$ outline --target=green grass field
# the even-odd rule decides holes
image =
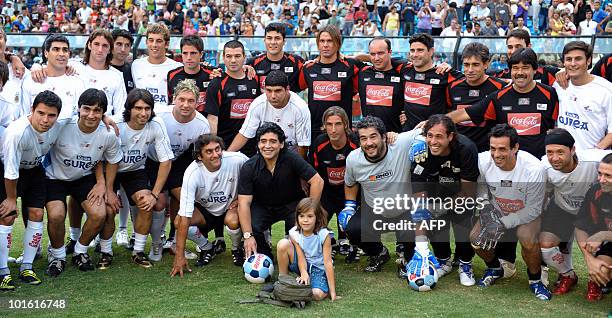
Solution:
[[[99,317],[266,317],[311,315],[317,317],[405,317],[409,316],[430,317],[538,317],[542,316],[559,317],[612,317],[612,295],[606,295],[603,300],[595,304],[587,302],[584,298],[587,275],[580,251],[574,250],[574,263],[580,279],[578,288],[570,294],[554,298],[549,302],[538,301],[528,289],[524,263],[519,260],[516,277],[499,281],[492,288],[464,287],[459,284],[457,271],[441,279],[434,292],[418,293],[408,289],[406,282],[397,278],[394,261],[389,262],[381,273],[368,274],[361,272],[366,263],[364,256],[359,264],[345,265],[343,256],[337,256],[336,263],[337,293],[343,298],[333,303],[328,300],[312,304],[302,311],[261,304],[237,304],[237,300],[253,298],[261,286],[248,283],[244,278],[241,269],[232,264],[230,251],[216,257],[210,265],[203,268],[196,268],[192,265],[193,272],[182,278],[169,278],[173,258],[165,255],[163,260],[150,269],[144,269],[131,264],[129,250],[114,246],[115,258],[111,269],[103,271],[80,272],[70,264],[61,276],[53,279],[43,274],[46,267],[46,250],[43,258],[35,263],[35,269],[43,281],[41,286],[22,285],[17,279],[18,265],[9,264],[17,286],[17,291],[0,294],[0,317]],[[42,309],[38,310],[8,309],[9,299],[66,299],[67,309]],[[11,256],[18,257],[22,246],[23,223],[19,220],[14,226]],[[482,274],[484,265],[480,258],[474,257],[476,277]],[[284,227],[279,223],[273,229],[275,243],[280,238]],[[392,236],[388,236],[387,247],[393,248]],[[49,244],[45,228],[44,248]],[[194,251],[194,246],[188,241],[188,247]],[[556,273],[551,273],[551,280],[556,279]],[[98,256],[92,253],[95,262]]]

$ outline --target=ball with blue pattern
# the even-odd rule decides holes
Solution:
[[[270,277],[271,277],[274,271],[274,266],[271,258],[264,254],[256,253],[248,258],[244,263],[243,266],[244,275],[247,280],[252,283],[263,283]]]
[[[428,261],[428,265],[422,269],[420,274],[410,274],[407,278],[408,284],[413,290],[421,292],[429,291],[435,288],[439,278],[437,270],[434,264]]]

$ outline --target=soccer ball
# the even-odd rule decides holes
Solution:
[[[274,266],[272,260],[267,255],[263,254],[256,253],[252,255],[244,262],[243,267],[244,275],[247,280],[252,283],[264,283],[268,277],[272,275],[274,271]]]
[[[439,276],[437,270],[433,264],[433,263],[429,262],[427,267],[422,270],[420,275],[410,274],[407,279],[409,285],[413,290],[421,292],[429,291],[433,289],[438,281]]]

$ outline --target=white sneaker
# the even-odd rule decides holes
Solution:
[[[198,254],[197,254],[186,249],[185,252],[185,258],[189,260],[194,260],[198,258]]]
[[[459,264],[458,274],[459,272],[459,278],[461,285],[466,286],[471,286],[475,285],[475,281],[471,263],[467,263],[461,262]]]
[[[172,249],[172,247],[174,243],[174,241],[172,240],[166,240],[164,244],[163,243],[163,248],[164,250],[171,249]]]
[[[541,266],[541,280],[543,284],[547,287],[549,286],[549,268],[546,266]]]
[[[509,278],[513,277],[516,273],[516,268],[515,264],[502,259],[499,259],[501,265],[504,272],[503,278]]]
[[[162,257],[162,244],[160,243],[152,243],[151,245],[150,252],[148,257],[150,261],[158,262],[161,261]]]
[[[439,262],[440,266],[437,270],[439,278],[440,278],[446,275],[452,271],[452,264],[450,260],[451,259],[438,259],[438,264]]]
[[[185,258],[189,260],[194,260],[199,258],[198,254],[192,252],[186,249],[185,248],[184,255],[185,253]],[[177,254],[176,253],[176,246],[173,242],[170,247],[170,253],[173,255]],[[201,250],[196,244],[196,250],[198,253],[202,251]]]
[[[125,247],[129,246],[128,245],[128,234],[127,229],[120,229],[116,234],[116,241],[117,245]]]

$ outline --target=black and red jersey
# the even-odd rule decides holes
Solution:
[[[260,91],[257,77],[250,79],[246,77],[242,79],[235,79],[225,73],[220,77],[212,79],[208,86],[206,96],[206,110],[209,115],[213,115],[218,117],[217,135],[223,139],[226,146],[228,148],[235,136],[239,131],[245,119],[249,108],[252,101],[261,94]],[[243,147],[243,151],[246,155],[250,155],[254,154],[254,140]]]
[[[447,94],[448,102],[451,106],[451,110],[463,109],[473,105],[482,100],[491,93],[496,91],[507,85],[505,81],[489,76],[483,83],[477,86],[472,86],[468,84],[466,78],[462,78],[449,85]],[[488,135],[492,125],[490,122],[484,121],[478,125],[476,125],[470,121],[457,123],[457,128],[460,134],[464,135],[476,143],[479,152],[485,151],[489,149],[489,142]]]
[[[506,123],[515,128],[519,135],[519,141],[520,149],[528,152],[537,158],[541,158],[545,153],[545,145],[544,140],[548,130],[554,128],[558,116],[559,106],[557,94],[552,87],[538,83],[532,91],[526,93],[520,93],[515,90],[512,85],[490,94],[482,101],[470,107],[466,108],[466,111],[474,123],[478,125],[485,120],[489,120],[493,121],[497,124],[502,123]]]
[[[273,70],[279,70],[284,72],[288,78],[291,90],[295,92],[300,92],[301,90],[298,83],[299,72],[304,64],[304,59],[300,56],[285,52],[279,61],[272,61],[268,58],[266,53],[261,54],[254,58],[247,60],[246,64],[252,66],[259,78],[260,86],[263,92],[265,79],[268,73]]]
[[[173,102],[174,89],[179,82],[185,79],[192,79],[195,81],[200,93],[198,99],[198,104],[196,110],[201,113],[205,113],[206,95],[207,88],[211,79],[210,75],[215,68],[206,66],[200,65],[200,70],[195,74],[188,74],[182,66],[168,72],[167,79],[168,104],[172,104]]]
[[[311,115],[311,130],[313,139],[321,133],[322,119],[323,113],[329,108],[333,106],[338,106],[344,109],[348,115],[352,114],[352,96],[357,93],[359,68],[357,60],[349,59],[338,59],[334,62],[329,64],[325,64],[318,62],[308,63],[303,66],[299,74],[299,89],[308,89],[308,103]]]
[[[424,72],[419,72],[410,64],[405,64],[401,71],[401,75],[404,82],[404,110],[407,120],[403,127],[403,131],[410,131],[420,122],[428,119],[431,115],[438,114],[446,114],[451,106],[447,102],[446,94],[448,85],[458,79],[463,77],[462,73],[455,70],[441,74],[436,74],[436,68],[432,68]]]
[[[324,181],[324,189],[322,193],[322,201],[332,205],[330,202],[344,201],[344,179],[346,163],[346,159],[351,151],[359,147],[358,141],[356,135],[350,134],[347,139],[347,142],[343,148],[335,150],[332,146],[328,136],[325,133],[318,136],[312,144],[309,153],[309,161]],[[339,211],[329,211],[329,213],[337,212]]]
[[[608,54],[608,55],[603,56],[593,67],[591,74],[599,76],[604,78],[611,82],[612,82],[612,54]]]
[[[399,117],[403,108],[403,82],[399,73],[403,65],[400,65],[387,71],[377,71],[373,66],[367,66],[361,69],[358,77],[359,81],[358,88],[361,106],[361,111],[364,116],[369,115],[375,116],[381,118],[386,127],[387,131],[402,132]]]
[[[601,184],[596,183],[588,190],[585,196],[584,201],[576,217],[575,227],[586,232],[590,236],[601,231],[612,231],[612,193],[604,192],[601,188]]]
[[[435,156],[428,150],[428,156],[419,162],[413,162],[411,165],[411,175],[412,189],[414,193],[423,192],[427,192],[427,197],[447,197],[456,195],[462,188],[462,180],[476,182],[479,176],[478,159],[478,151],[474,142],[462,134],[458,134],[449,145],[450,149],[449,155],[445,156]]]
[[[556,79],[555,75],[561,69],[551,66],[539,66],[534,76],[534,80],[539,83],[551,86],[555,83]],[[507,68],[494,74],[494,77],[505,79],[511,79],[511,71]]]

